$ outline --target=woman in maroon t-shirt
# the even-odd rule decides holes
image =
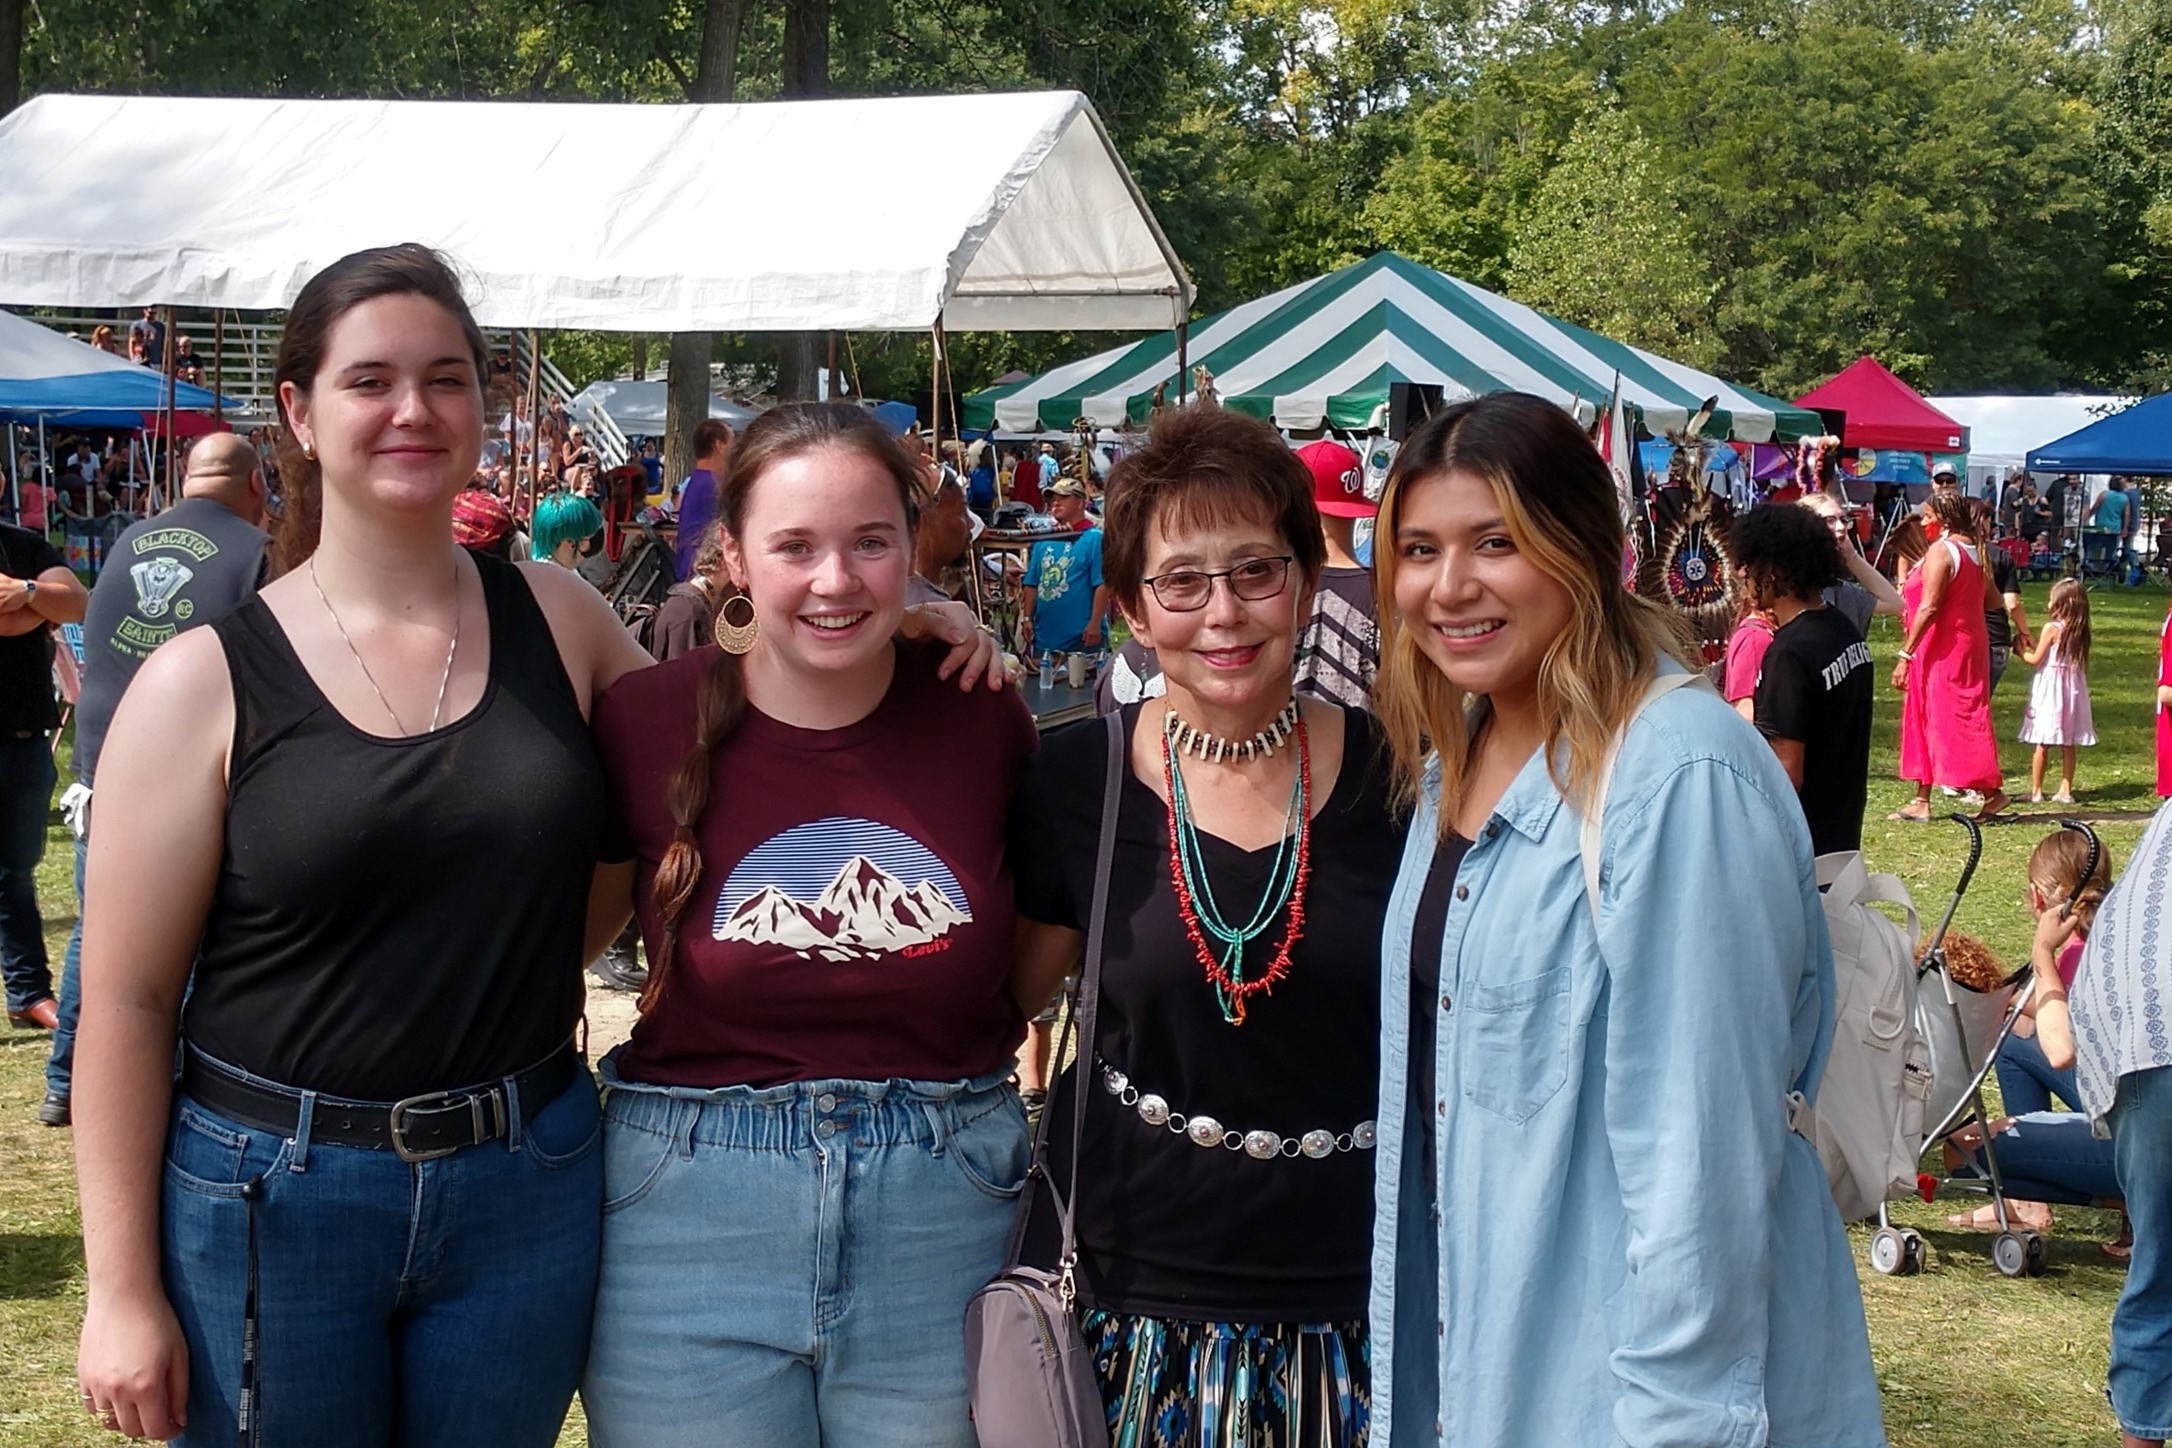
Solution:
[[[943,683],[940,650],[895,642],[911,570],[916,472],[901,448],[861,409],[809,404],[765,413],[736,444],[718,499],[725,567],[744,594],[722,608],[718,643],[626,678],[597,702],[594,724],[614,803],[600,892],[635,904],[652,966],[633,1038],[606,1061],[606,1212],[602,1271],[584,1399],[596,1443],[971,1446],[960,1323],[967,1298],[998,1271],[1028,1159],[1025,1119],[1009,1077],[1023,1022],[1007,988],[1014,923],[1006,847],[1008,803],[1033,747],[1033,726],[1017,696]]]

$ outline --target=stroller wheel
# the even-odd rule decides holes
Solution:
[[[2023,1238],[2025,1274],[2031,1278],[2042,1276],[2048,1264],[2048,1245],[2038,1232],[2029,1231],[2022,1234]]]
[[[1909,1233],[1885,1226],[1873,1234],[1868,1247],[1869,1260],[1874,1270],[1882,1275],[1911,1275],[1915,1269],[1910,1263],[1911,1256],[1906,1239]]]
[[[2028,1274],[2030,1251],[2022,1236],[2008,1230],[1997,1235],[1992,1242],[1992,1256],[1994,1264],[2001,1274],[2010,1278],[2018,1278]],[[2039,1257],[2042,1249],[2040,1240],[2037,1246]]]
[[[1903,1251],[1902,1275],[1916,1275],[1922,1271],[1927,1257],[1927,1244],[1920,1233],[1911,1228],[1903,1228],[1901,1232]]]

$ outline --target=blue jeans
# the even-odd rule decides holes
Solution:
[[[2120,1198],[2112,1143],[2096,1137],[2085,1114],[2061,1112],[2037,1112],[2015,1116],[2010,1126],[1990,1139],[2008,1199],[2078,1206],[2095,1205]],[[1956,1176],[1982,1176],[1981,1166],[1970,1151],[1969,1164]]]
[[[66,1096],[71,1092],[73,1043],[80,1012],[80,960],[83,929],[83,889],[87,850],[87,836],[77,836],[74,841],[74,883],[77,907],[77,918],[65,950],[57,1006],[58,1024],[53,1033],[46,1072],[48,1092]]]
[[[550,1448],[558,1436],[586,1357],[597,1263],[602,1170],[597,1092],[585,1071],[557,1098],[513,1122],[511,1136],[413,1165],[386,1151],[331,1145],[249,1129],[179,1096],[168,1133],[162,1213],[163,1275],[191,1354],[186,1447],[235,1443],[252,1211],[259,1281],[258,1407],[262,1444],[341,1448]],[[260,1177],[264,1188],[252,1207],[243,1185]]]
[[[2072,1065],[2062,1071],[2050,1066],[2036,1037],[2010,1034],[2001,1048],[1995,1067],[2005,1114],[2015,1116],[2054,1111],[2054,1095],[2066,1111],[2082,1109]]]
[[[2117,1171],[2133,1233],[2133,1247],[2125,1286],[2112,1320],[2108,1394],[2123,1431],[2142,1439],[2172,1439],[2172,1066],[2134,1073],[2122,1078],[2110,1117]]]
[[[19,1011],[53,995],[49,962],[35,890],[35,871],[44,854],[48,820],[57,773],[46,734],[40,733],[21,739],[0,737],[0,977],[4,977],[6,1008]]]
[[[805,1448],[975,1448],[965,1389],[962,1320],[967,1299],[1000,1270],[1031,1146],[1018,1096],[1003,1074],[955,1083],[823,1080],[766,1088],[677,1089],[620,1082],[606,1060],[604,1260],[583,1399],[596,1448],[739,1444]]]

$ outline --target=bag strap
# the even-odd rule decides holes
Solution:
[[[1622,748],[1629,730],[1647,708],[1678,688],[1709,684],[1702,674],[1683,671],[1661,672],[1648,684],[1639,701],[1609,746],[1602,765],[1591,808],[1583,816],[1579,838],[1579,849],[1587,899],[1595,928],[1599,921],[1602,832],[1605,805]]]
[[[1058,1263],[1067,1301],[1072,1296],[1071,1281],[1076,1252],[1075,1220],[1073,1211],[1086,1111],[1092,1080],[1105,923],[1123,778],[1128,769],[1123,713],[1119,710],[1106,716],[1107,760],[1092,897],[1077,994],[1064,1014],[1064,1027],[1049,1061],[1051,1070],[1059,1067],[1075,1033],[1079,1044],[1073,1065],[1073,1102],[1070,1148],[1072,1191],[1061,1191],[1046,1166],[1046,1145],[1052,1112],[1044,1105],[1033,1141],[1029,1176],[1038,1175],[1045,1183],[1060,1224],[1061,1245]],[[1030,1189],[1015,1223],[1005,1262],[1015,1268],[1022,1253],[1032,1202]]]

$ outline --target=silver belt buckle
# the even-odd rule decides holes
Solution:
[[[457,1093],[441,1091],[409,1097],[393,1104],[389,1112],[389,1136],[396,1155],[403,1161],[414,1163],[446,1157],[469,1145],[478,1144],[491,1138],[487,1133],[483,1094],[469,1094],[465,1100],[471,1114],[473,1140],[435,1149],[414,1149],[407,1144],[404,1135],[404,1119],[407,1114],[453,1104]]]

